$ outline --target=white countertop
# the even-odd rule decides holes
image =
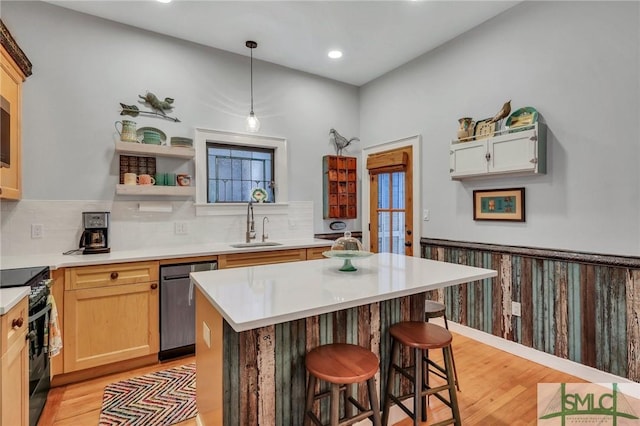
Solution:
[[[17,304],[26,296],[30,294],[30,287],[14,287],[0,290],[0,315],[4,315],[6,313]]]
[[[207,243],[165,247],[149,247],[133,250],[113,250],[109,253],[85,255],[81,254],[69,255],[58,253],[23,256],[3,256],[0,260],[0,268],[5,269],[38,266],[48,266],[52,269],[67,267],[83,266],[140,261],[170,259],[175,258],[204,256],[248,252],[274,251],[310,247],[330,247],[334,241],[323,239],[302,239],[276,240],[282,245],[276,246],[253,247],[247,248],[232,248],[230,243]]]
[[[372,303],[496,276],[497,272],[492,270],[387,253],[381,253],[365,258],[352,259],[352,263],[358,270],[354,272],[342,272],[338,270],[344,260],[335,258],[191,273],[191,277],[197,286],[231,326],[238,332]]]
[[[276,246],[241,248],[234,248],[228,243],[216,243],[196,244],[166,247],[151,247],[134,250],[113,250],[109,253],[103,254],[81,255],[64,255],[60,253],[20,256],[1,256],[0,261],[0,269],[7,269],[40,266],[48,266],[52,269],[81,266],[129,262],[215,255],[248,252],[274,251],[310,247],[330,247],[334,241],[329,240],[308,238],[302,239],[278,240],[282,245]],[[21,289],[26,289],[26,294],[30,293],[28,287],[0,289],[0,315],[11,309],[20,299]]]

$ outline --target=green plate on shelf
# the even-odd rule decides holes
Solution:
[[[524,130],[534,124],[538,121],[538,113],[536,109],[532,107],[523,107],[513,112],[507,119],[505,123],[506,128],[508,128],[510,133],[512,132]]]

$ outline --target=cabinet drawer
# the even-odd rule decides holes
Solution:
[[[0,318],[0,355],[3,355],[7,350],[10,347],[19,340],[24,341],[28,326],[28,297],[24,297],[19,303],[1,317]]]
[[[307,255],[307,260],[321,259],[325,259],[325,257],[321,254],[324,252],[330,250],[331,246],[324,246],[322,247],[318,247],[308,248],[306,249]]]
[[[65,289],[69,290],[117,285],[131,284],[140,283],[158,280],[158,262],[143,262],[115,264],[70,268],[66,269],[65,284]]]
[[[292,249],[290,250],[285,250],[262,252],[240,253],[224,255],[220,255],[218,259],[218,265],[220,269],[225,268],[241,267],[246,266],[262,265],[306,260],[306,249]]]

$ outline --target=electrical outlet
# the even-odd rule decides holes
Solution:
[[[44,230],[43,229],[43,225],[41,224],[31,224],[31,238],[34,239],[42,239],[43,237]]]
[[[430,219],[430,210],[428,209],[424,209],[423,212],[423,221],[429,221]]]
[[[174,231],[176,235],[187,235],[188,233],[188,224],[189,223],[180,221],[181,222],[175,222],[174,225]]]
[[[512,315],[515,316],[520,317],[521,315],[521,303],[519,302],[512,301]]]

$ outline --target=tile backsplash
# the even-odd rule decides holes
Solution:
[[[82,211],[111,211],[109,243],[112,250],[130,250],[151,247],[194,244],[212,242],[239,242],[244,240],[246,225],[246,209],[240,207],[226,214],[206,215],[196,215],[196,207],[192,201],[172,201],[159,203],[170,212],[154,211],[141,211],[146,202],[136,201],[111,201],[24,200],[17,202],[0,201],[0,254],[4,256],[57,253],[77,248],[82,230]],[[265,227],[270,240],[313,237],[313,202],[309,201],[290,202],[285,206],[253,205],[257,238],[261,238],[263,217],[267,216],[269,221]],[[43,237],[36,239],[31,239],[31,228],[32,224],[43,225]],[[176,223],[186,226],[186,234],[176,234]],[[149,210],[163,210],[158,207]]]

